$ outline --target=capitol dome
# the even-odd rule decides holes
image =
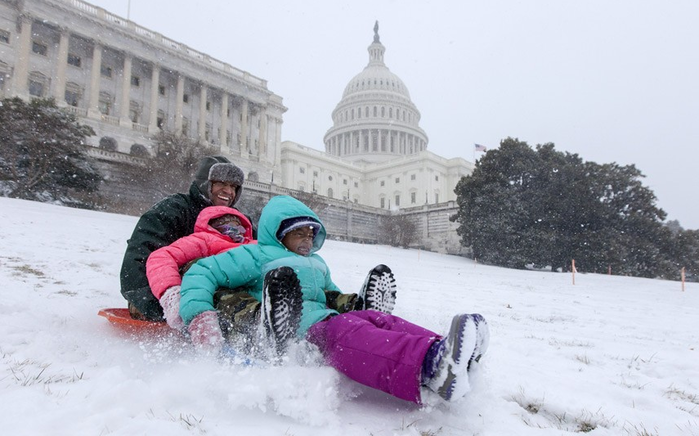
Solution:
[[[346,86],[341,100],[332,113],[333,125],[327,132],[324,138],[326,153],[352,161],[361,161],[373,163],[386,161],[397,156],[405,156],[421,152],[427,148],[428,139],[424,131],[419,127],[420,113],[410,98],[409,92],[403,81],[384,64],[385,47],[380,42],[377,22],[374,27],[374,40],[368,48],[369,62],[362,72],[353,77]]]

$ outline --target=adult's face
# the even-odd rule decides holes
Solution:
[[[238,187],[237,185],[232,183],[219,181],[211,181],[211,187],[210,200],[214,206],[230,206],[234,201],[236,197],[236,191]]]

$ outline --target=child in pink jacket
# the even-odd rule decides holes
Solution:
[[[182,329],[184,325],[179,314],[179,308],[181,277],[184,268],[191,262],[204,257],[215,255],[244,244],[256,243],[252,235],[252,226],[249,220],[237,210],[229,207],[221,206],[211,206],[203,209],[199,214],[196,221],[193,234],[181,238],[170,245],[160,248],[149,255],[146,265],[146,272],[151,290],[162,306],[166,320],[169,326],[178,330]]]

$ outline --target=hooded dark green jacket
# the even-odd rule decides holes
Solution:
[[[207,196],[202,193],[196,181],[191,184],[188,195],[181,193],[170,195],[157,203],[140,217],[131,237],[127,242],[127,246],[120,272],[121,292],[125,299],[134,305],[138,311],[150,320],[163,320],[162,308],[150,289],[146,273],[146,260],[152,252],[192,233],[198,214],[206,207],[211,205]]]

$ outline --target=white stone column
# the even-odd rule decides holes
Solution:
[[[60,30],[60,36],[58,49],[56,75],[54,83],[53,95],[57,104],[61,106],[65,105],[65,92],[66,76],[67,60],[69,44],[69,35],[65,29],[61,28]]]
[[[259,115],[260,117],[259,143],[258,152],[258,156],[262,156],[266,153],[267,147],[266,140],[267,142],[267,113],[266,108],[262,108]]]
[[[132,56],[125,54],[124,58],[121,95],[120,100],[119,117],[119,124],[124,127],[132,127],[132,121],[129,117],[132,68]]]
[[[220,116],[220,126],[219,141],[222,150],[224,147],[230,145],[226,143],[227,134],[227,130],[229,125],[228,114],[228,108],[229,104],[227,92],[223,91],[222,94]]]
[[[98,42],[95,42],[93,49],[93,57],[91,71],[90,91],[88,111],[88,117],[93,118],[101,118],[101,114],[98,107],[99,103],[101,69],[102,47]]]
[[[198,137],[200,141],[204,142],[208,142],[205,135],[206,127],[206,117],[207,87],[202,81],[200,89],[199,116]]]
[[[159,78],[160,66],[154,62],[152,65],[151,89],[150,98],[150,102],[149,125],[148,129],[150,134],[157,133],[158,129],[157,120],[158,111],[159,93]]]
[[[22,16],[20,20],[21,26],[19,37],[17,55],[12,82],[13,94],[20,96],[28,96],[29,59],[31,52],[32,19],[26,16]]]
[[[248,138],[248,111],[249,103],[247,99],[243,98],[241,110],[242,117],[241,124],[241,143],[240,147],[241,155],[249,153]]]
[[[175,135],[182,135],[183,119],[183,107],[184,85],[184,77],[180,74],[178,74],[177,79],[176,91],[175,114]]]

